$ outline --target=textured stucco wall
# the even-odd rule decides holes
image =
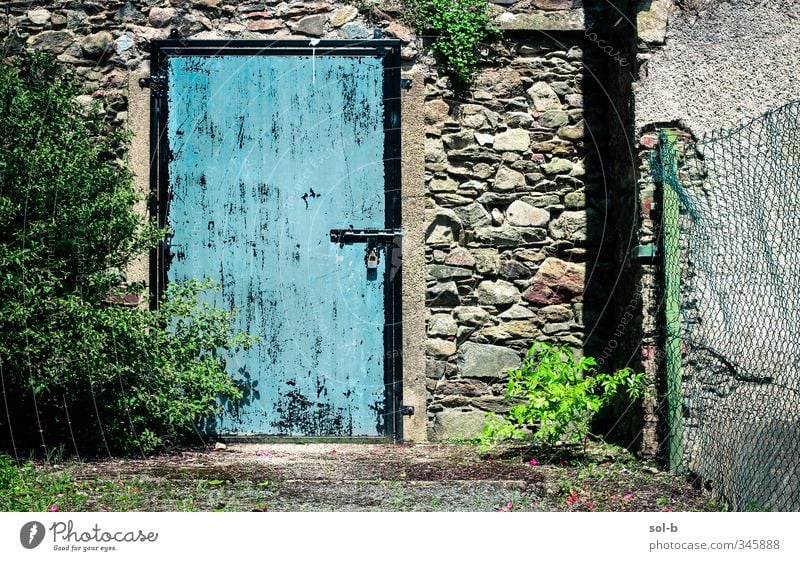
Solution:
[[[150,190],[150,91],[139,86],[139,78],[150,77],[149,69],[137,72],[131,72],[128,76],[127,98],[128,102],[128,114],[134,117],[127,120],[128,129],[131,135],[128,154],[128,165],[133,175],[134,185],[140,199],[136,206],[136,211],[146,217],[148,213],[147,203]],[[126,280],[131,283],[142,283],[147,287],[150,281],[150,260],[149,255],[141,255],[135,259],[126,272]],[[148,305],[145,291],[142,296],[140,305],[144,306]]]
[[[403,93],[402,108],[402,220],[404,228],[403,249],[403,405],[414,406],[416,414],[403,418],[403,440],[419,442],[427,440],[427,420],[425,415],[427,395],[425,372],[425,355],[423,346],[418,343],[425,339],[426,310],[425,301],[425,249],[424,242],[425,220],[424,207],[425,203],[424,138],[425,103],[424,74],[420,72],[404,73],[404,78],[410,79],[414,87]]]
[[[800,98],[800,76],[797,50],[800,33],[800,4],[795,0],[690,0],[682,3],[684,8],[673,6],[664,46],[652,48],[646,66],[646,75],[635,87],[636,111],[636,125],[638,130],[650,123],[680,121],[696,136],[720,127],[730,127],[790,101]]]

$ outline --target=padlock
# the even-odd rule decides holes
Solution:
[[[366,266],[368,271],[373,271],[377,270],[380,260],[380,255],[379,251],[377,247],[368,247],[365,259]]]

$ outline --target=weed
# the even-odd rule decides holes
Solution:
[[[480,61],[480,44],[490,37],[500,33],[491,23],[489,3],[485,0],[404,0],[409,10],[408,16],[412,23],[421,29],[430,29],[438,34],[432,46],[442,57],[446,69],[460,85],[469,83]]]
[[[86,495],[64,474],[55,474],[35,465],[30,461],[20,465],[7,455],[0,454],[0,511],[14,512],[58,510],[81,510],[86,503]]]
[[[203,480],[199,481],[196,485],[196,491],[201,492],[207,490],[211,488],[219,486],[224,485],[225,481],[217,479],[210,480]]]
[[[176,511],[189,512],[195,512],[199,511],[198,507],[193,497],[189,496],[190,497],[185,497],[178,500],[175,506]]]
[[[506,398],[514,403],[504,417],[490,415],[478,442],[483,449],[504,440],[526,437],[530,429],[533,439],[551,445],[555,445],[565,440],[569,442],[583,442],[585,455],[590,423],[595,414],[623,389],[631,400],[644,396],[644,374],[625,368],[610,374],[596,372],[596,360],[590,357],[574,358],[571,349],[537,341],[530,349],[520,369],[509,371]]]

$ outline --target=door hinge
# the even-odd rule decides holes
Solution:
[[[401,88],[405,90],[409,90],[412,89],[413,85],[413,80],[411,79],[401,79]]]
[[[403,405],[400,409],[400,412],[402,416],[412,416],[415,414],[415,410],[414,406]]]
[[[153,75],[149,77],[142,78],[138,81],[141,88],[149,88],[151,91],[151,96],[156,97],[162,97],[166,91],[166,76],[158,75]]]

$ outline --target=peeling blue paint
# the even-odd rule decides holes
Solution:
[[[171,230],[169,281],[207,277],[221,283],[221,292],[207,297],[216,305],[238,309],[237,327],[260,337],[262,341],[252,349],[227,357],[229,371],[247,387],[246,402],[220,416],[217,427],[219,433],[307,436],[373,436],[386,434],[384,370],[384,276],[367,280],[363,245],[339,247],[328,239],[331,228],[383,228],[385,224],[383,67],[381,58],[333,56],[304,56],[264,56],[171,57],[168,72],[168,135],[170,150],[168,224]]]

